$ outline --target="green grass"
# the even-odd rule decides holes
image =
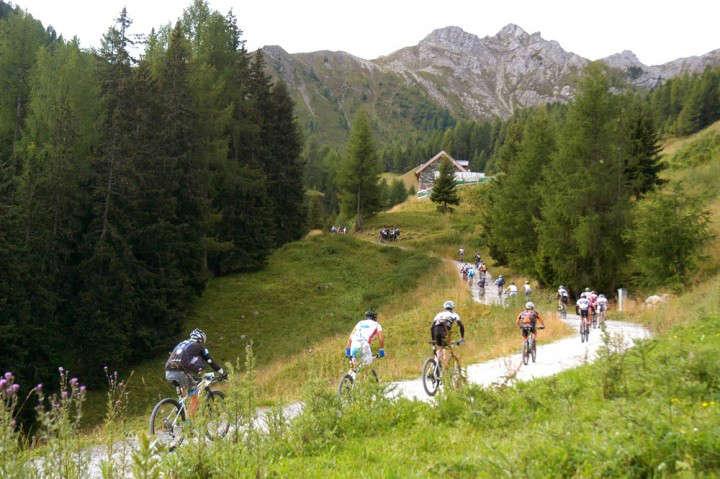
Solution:
[[[210,351],[218,361],[232,361],[243,354],[245,344],[253,342],[258,367],[294,356],[310,349],[325,338],[348,333],[367,307],[379,307],[403,293],[414,289],[423,274],[438,264],[438,260],[420,253],[375,245],[346,236],[321,235],[286,245],[272,255],[266,268],[258,272],[234,275],[213,279],[191,312],[185,329],[202,328],[208,333]],[[131,381],[131,414],[144,414],[159,397],[173,393],[163,378],[165,355],[137,366]],[[95,422],[104,413],[104,403],[100,393],[94,393],[87,404],[89,422]],[[302,384],[304,376],[292,378]],[[175,345],[168,343],[168,352]]]
[[[401,478],[443,476],[456,478],[497,477],[716,477],[720,471],[720,291],[697,290],[684,298],[689,305],[700,299],[699,306],[685,312],[684,323],[671,328],[655,339],[645,341],[625,354],[615,352],[612,344],[598,362],[553,377],[492,391],[474,387],[440,398],[437,407],[405,401],[366,400],[343,406],[321,392],[313,391],[309,409],[286,433],[267,439],[260,454],[252,460],[240,447],[219,443],[203,457],[204,464],[222,474],[267,477],[336,477]],[[179,460],[185,470],[198,466],[196,451],[182,453]],[[658,310],[656,315],[672,314],[672,310]],[[228,458],[235,458],[232,467]]]

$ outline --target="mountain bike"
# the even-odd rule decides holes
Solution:
[[[429,343],[433,345],[433,355],[425,360],[422,370],[422,380],[424,389],[429,396],[434,396],[443,381],[443,374],[449,372],[450,376],[450,383],[453,388],[459,388],[467,382],[464,371],[461,366],[460,360],[454,351],[454,348],[462,344],[462,340],[456,340],[443,348],[451,355],[447,362],[447,371],[443,371],[440,359],[438,356],[438,348],[434,340]]]
[[[588,321],[586,319],[581,316],[580,319],[580,334],[581,342],[587,342],[589,339],[590,325]]]
[[[522,360],[524,365],[527,365],[529,363],[529,359],[532,358],[532,363],[536,362],[536,357],[537,353],[536,342],[533,336],[532,331],[534,328],[531,326],[521,326],[521,330],[523,331],[523,335]],[[545,329],[541,327],[537,329]]]
[[[150,416],[150,434],[157,437],[158,441],[173,449],[179,446],[184,441],[185,431],[189,424],[186,404],[189,400],[191,394],[200,394],[207,410],[209,419],[204,424],[205,434],[208,439],[213,440],[224,437],[228,432],[230,425],[229,419],[221,412],[221,403],[224,399],[224,392],[212,390],[211,386],[221,381],[224,378],[213,373],[206,373],[196,386],[192,388],[188,395],[183,397],[178,390],[178,398],[163,398],[154,407]]]
[[[598,326],[598,316],[597,312],[595,308],[594,307],[591,314],[592,320],[592,326],[595,330]]]
[[[359,374],[366,365],[361,361],[355,360],[352,358],[349,360],[350,364],[350,368],[342,377],[338,386],[338,396],[342,398],[348,397],[353,388]],[[375,383],[379,383],[379,377],[374,368],[370,368],[370,374],[372,379]],[[374,358],[380,358],[379,354],[375,354]]]
[[[558,307],[558,309],[560,316],[561,319],[564,320],[567,318],[567,308],[565,304],[561,302]]]

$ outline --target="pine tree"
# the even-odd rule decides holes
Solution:
[[[391,206],[398,204],[406,200],[408,193],[402,180],[400,179],[395,179],[390,186],[390,190],[389,194]]]
[[[346,218],[355,217],[355,228],[361,231],[364,220],[379,210],[381,198],[378,185],[379,165],[367,114],[360,112],[354,120],[347,147],[347,153],[339,172],[338,183],[341,193],[341,211]]]
[[[444,159],[440,165],[439,176],[434,184],[430,198],[437,206],[438,211],[445,213],[453,211],[449,205],[458,205],[460,201],[456,191],[456,186],[453,166],[448,159]]]
[[[614,288],[619,280],[621,269],[625,263],[627,246],[623,236],[629,220],[629,195],[624,174],[626,160],[622,136],[619,130],[619,97],[611,93],[609,78],[603,65],[594,63],[589,66],[580,82],[577,95],[559,132],[558,151],[553,157],[545,174],[547,181],[541,190],[541,220],[538,224],[538,246],[536,269],[542,280],[548,284],[568,283],[584,287],[590,285],[606,290]]]
[[[665,167],[661,160],[661,148],[651,113],[644,103],[637,99],[628,99],[625,103],[630,105],[624,109],[622,121],[624,125],[623,130],[626,140],[626,146],[627,154],[624,175],[631,193],[635,198],[639,198],[664,182],[659,176],[660,171]]]
[[[506,171],[497,177],[489,193],[488,206],[483,217],[485,237],[494,258],[508,263],[522,272],[533,274],[535,269],[534,259],[537,248],[537,223],[540,219],[540,205],[541,189],[552,187],[553,179],[544,177],[543,170],[549,159],[555,152],[555,135],[554,126],[545,108],[540,108],[529,117],[525,123],[521,141],[517,146],[517,157],[506,163]]]

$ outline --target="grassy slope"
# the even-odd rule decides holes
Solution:
[[[268,266],[261,271],[213,279],[190,315],[187,328],[200,327],[208,331],[211,353],[220,361],[234,361],[236,357],[244,355],[244,346],[249,340],[254,343],[258,366],[263,367],[277,361],[286,363],[290,356],[294,363],[303,357],[303,353],[325,338],[347,333],[367,305],[381,306],[403,293],[414,289],[420,277],[437,265],[438,261],[423,254],[386,247],[380,247],[348,237],[323,235],[286,245],[271,256]],[[146,413],[149,406],[161,396],[172,392],[164,381],[163,366],[166,356],[142,364],[136,369],[131,382],[132,413]],[[97,418],[104,406],[102,399],[94,395],[88,402],[90,419]],[[294,381],[302,383],[302,376],[297,376]]]

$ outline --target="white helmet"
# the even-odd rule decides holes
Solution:
[[[529,310],[533,310],[535,307],[534,303],[529,301],[525,305],[525,309]]]
[[[449,310],[454,310],[455,306],[454,302],[450,300],[448,300],[444,302],[443,307],[444,309]]]
[[[194,340],[200,343],[205,343],[207,339],[207,335],[206,334],[203,330],[199,329],[194,329],[190,334],[190,339]]]

